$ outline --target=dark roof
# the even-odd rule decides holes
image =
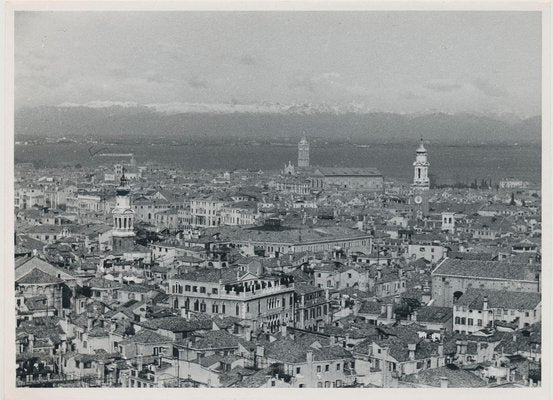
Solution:
[[[321,361],[341,359],[348,359],[352,358],[352,354],[341,346],[326,346],[322,347],[316,346],[312,346],[317,340],[307,338],[305,339],[296,337],[295,339],[285,338],[280,339],[267,344],[265,350],[265,355],[270,358],[279,362],[290,363],[305,363],[307,352],[312,350],[313,354],[313,360],[317,361]]]
[[[459,368],[453,368],[449,366],[444,366],[438,368],[421,371],[419,373],[405,376],[403,380],[407,382],[440,388],[442,376],[443,377],[448,379],[448,387],[458,388],[479,387],[485,387],[486,385],[485,381],[472,373]]]
[[[164,317],[162,318],[158,318],[137,323],[137,324],[150,329],[161,329],[173,332],[190,332],[200,330],[210,330],[212,327],[212,321],[209,319],[202,319],[190,320],[180,317]]]
[[[56,284],[65,282],[61,279],[48,274],[37,268],[34,268],[33,270],[16,281],[19,284]]]
[[[537,274],[541,266],[538,264],[520,264],[505,262],[493,261],[465,260],[453,259],[449,258],[440,263],[432,273],[432,275],[467,276],[471,277],[514,280],[537,281]]]
[[[453,317],[453,309],[448,307],[426,306],[427,307],[422,307],[416,310],[417,312],[417,321],[422,322],[446,322]]]
[[[483,309],[484,297],[488,296],[488,308],[514,309],[519,310],[531,310],[537,307],[541,301],[541,293],[534,293],[498,290],[469,288],[458,300],[457,305],[465,306],[471,309],[475,309],[479,310]]]
[[[121,283],[113,281],[103,278],[94,277],[85,282],[85,286],[87,286],[91,288],[102,289],[110,289],[119,288],[123,285]]]
[[[137,334],[132,337],[121,342],[121,344],[139,343],[142,344],[162,344],[171,343],[172,339],[166,336],[164,336],[154,331],[147,329],[141,329]]]

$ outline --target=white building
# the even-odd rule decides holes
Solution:
[[[521,329],[537,322],[541,321],[541,293],[535,293],[469,288],[458,300],[453,306],[453,313],[454,317],[453,331],[460,333],[470,333],[478,331],[486,327],[492,327],[499,323],[507,324],[514,323],[517,329]]]

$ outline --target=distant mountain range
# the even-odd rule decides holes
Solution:
[[[541,141],[541,116],[520,119],[511,114],[493,115],[464,113],[460,114],[434,113],[404,114],[370,111],[359,105],[338,106],[305,104],[293,105],[283,105],[276,103],[264,103],[257,105],[223,104],[219,105],[182,103],[175,103],[144,106],[132,103],[94,102],[83,105],[69,104],[18,109],[15,115],[15,135],[59,137],[130,137],[182,137],[215,139],[219,137],[228,138],[249,138],[263,140],[300,136],[304,132],[308,137],[329,140],[351,140],[359,142],[390,142],[417,139],[421,137],[432,141],[449,142],[516,142],[521,143]]]

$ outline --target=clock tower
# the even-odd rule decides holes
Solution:
[[[112,239],[112,250],[117,253],[132,249],[134,245],[135,234],[134,231],[134,219],[135,213],[132,207],[130,195],[130,189],[123,170],[119,186],[116,191],[116,203],[115,207],[112,211],[113,218]]]
[[[413,217],[416,219],[423,219],[424,216],[428,214],[429,209],[428,202],[430,183],[428,172],[430,164],[427,159],[427,151],[424,145],[422,137],[420,143],[420,144],[416,152],[416,158],[413,164],[414,168],[413,193],[411,199],[411,203],[413,206]]]

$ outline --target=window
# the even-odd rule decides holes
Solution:
[[[206,288],[204,287],[200,287],[200,293],[206,293]]]
[[[190,292],[191,288],[191,286],[189,285],[185,285],[185,291]]]
[[[302,368],[298,367],[296,369],[296,374],[300,374],[301,373],[301,369]]]
[[[216,288],[212,288],[212,294],[218,294],[218,289]]]
[[[321,371],[321,367],[319,364],[317,367],[317,373],[320,373]]]
[[[193,292],[197,292],[198,291],[198,287],[197,286],[193,286],[192,289]]]
[[[342,364],[338,363],[336,365],[336,370],[339,371],[340,371],[341,367],[341,365]]]
[[[317,388],[323,388],[323,383],[322,382],[318,382],[317,384]]]
[[[325,372],[329,372],[330,365],[328,364],[326,365],[325,366]]]
[[[468,318],[468,325],[471,326],[473,325],[473,319],[472,318]]]
[[[336,380],[336,387],[342,387],[342,381],[340,380]]]

